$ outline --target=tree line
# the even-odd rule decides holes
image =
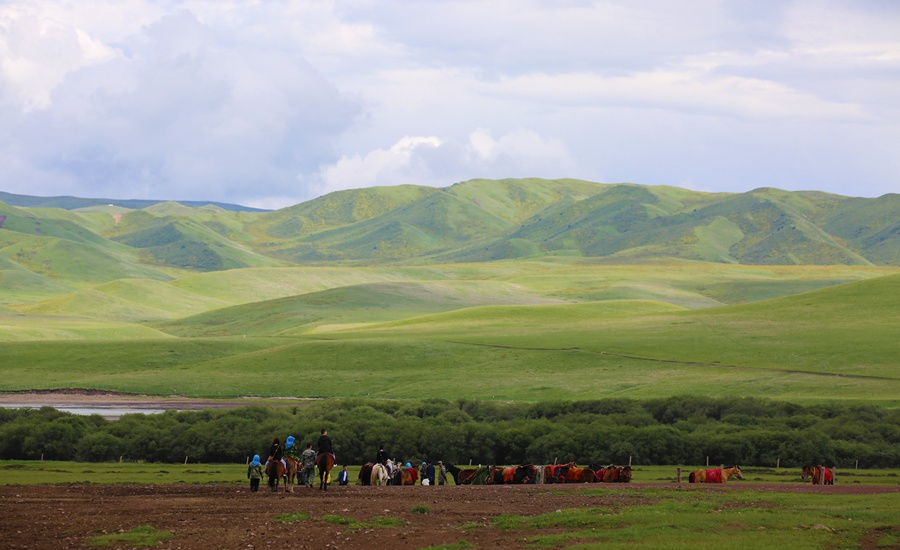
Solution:
[[[337,399],[317,401],[304,406],[278,407],[253,406],[224,410],[172,411],[154,415],[128,414],[113,422],[98,415],[80,416],[47,407],[36,409],[0,409],[0,459],[30,459],[98,461],[196,462],[221,463],[243,461],[255,454],[264,455],[274,437],[294,436],[301,448],[316,441],[321,428],[328,428],[340,464],[361,464],[373,460],[380,445],[393,457],[402,461],[437,460],[458,464],[508,464],[561,462],[671,465],[680,464],[728,464],[793,467],[822,463],[841,467],[900,468],[900,410],[864,405],[838,404],[800,405],[757,398],[711,398],[690,396],[647,400],[613,399],[527,403],[503,403],[461,400],[403,400]]]

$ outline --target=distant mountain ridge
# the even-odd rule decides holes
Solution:
[[[478,262],[558,256],[573,256],[620,263],[667,259],[762,265],[900,265],[900,194],[890,194],[877,198],[854,198],[813,191],[793,192],[764,187],[744,193],[705,193],[675,187],[600,183],[571,179],[476,179],[441,188],[407,185],[340,191],[273,212],[208,202],[117,201],[108,199],[44,198],[0,193],[0,280],[38,289],[46,285],[99,284],[129,276],[166,281],[191,271],[300,265],[414,265]]]
[[[65,196],[45,197],[15,194],[0,191],[0,202],[13,206],[39,208],[60,208],[68,210],[80,209],[95,206],[116,206],[131,209],[143,209],[157,204],[172,201],[144,199],[127,199],[83,198],[71,196]],[[270,210],[261,209],[234,204],[211,201],[176,201],[181,204],[190,207],[215,206],[228,211],[266,212]]]

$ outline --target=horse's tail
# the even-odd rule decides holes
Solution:
[[[689,483],[695,483],[695,476],[696,472],[692,471],[689,475]]]

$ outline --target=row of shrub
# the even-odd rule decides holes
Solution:
[[[124,460],[158,462],[242,462],[254,454],[264,455],[274,437],[295,436],[301,448],[316,441],[321,428],[328,428],[340,463],[359,464],[372,460],[381,444],[392,457],[404,461],[432,459],[459,464],[504,464],[564,462],[658,464],[730,464],[793,467],[809,464],[900,468],[900,410],[848,404],[800,405],[754,398],[720,398],[678,397],[643,401],[621,399],[507,404],[479,401],[417,400],[321,400],[304,406],[235,408],[185,412],[169,411],[157,415],[129,414],[116,421],[60,412],[52,408],[0,410],[0,458],[96,461]]]

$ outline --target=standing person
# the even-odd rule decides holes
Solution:
[[[251,492],[258,492],[260,481],[263,475],[263,469],[259,455],[254,455],[252,462],[248,466],[247,476],[250,481],[250,488]]]
[[[341,472],[339,473],[338,480],[340,486],[344,486],[348,484],[349,476],[346,465],[344,465]]]
[[[445,485],[447,481],[447,468],[443,465],[442,461],[438,461],[438,485]]]
[[[301,465],[302,467],[300,483],[312,488],[315,475],[315,463],[316,453],[312,448],[312,444],[308,443],[306,449],[301,454]]]
[[[428,485],[427,478],[427,470],[426,472],[427,465],[425,461],[423,461],[419,469],[419,474],[420,484],[424,485]]]
[[[428,461],[425,472],[427,478],[429,482],[428,484],[432,486],[435,484],[435,468],[431,461]]]

